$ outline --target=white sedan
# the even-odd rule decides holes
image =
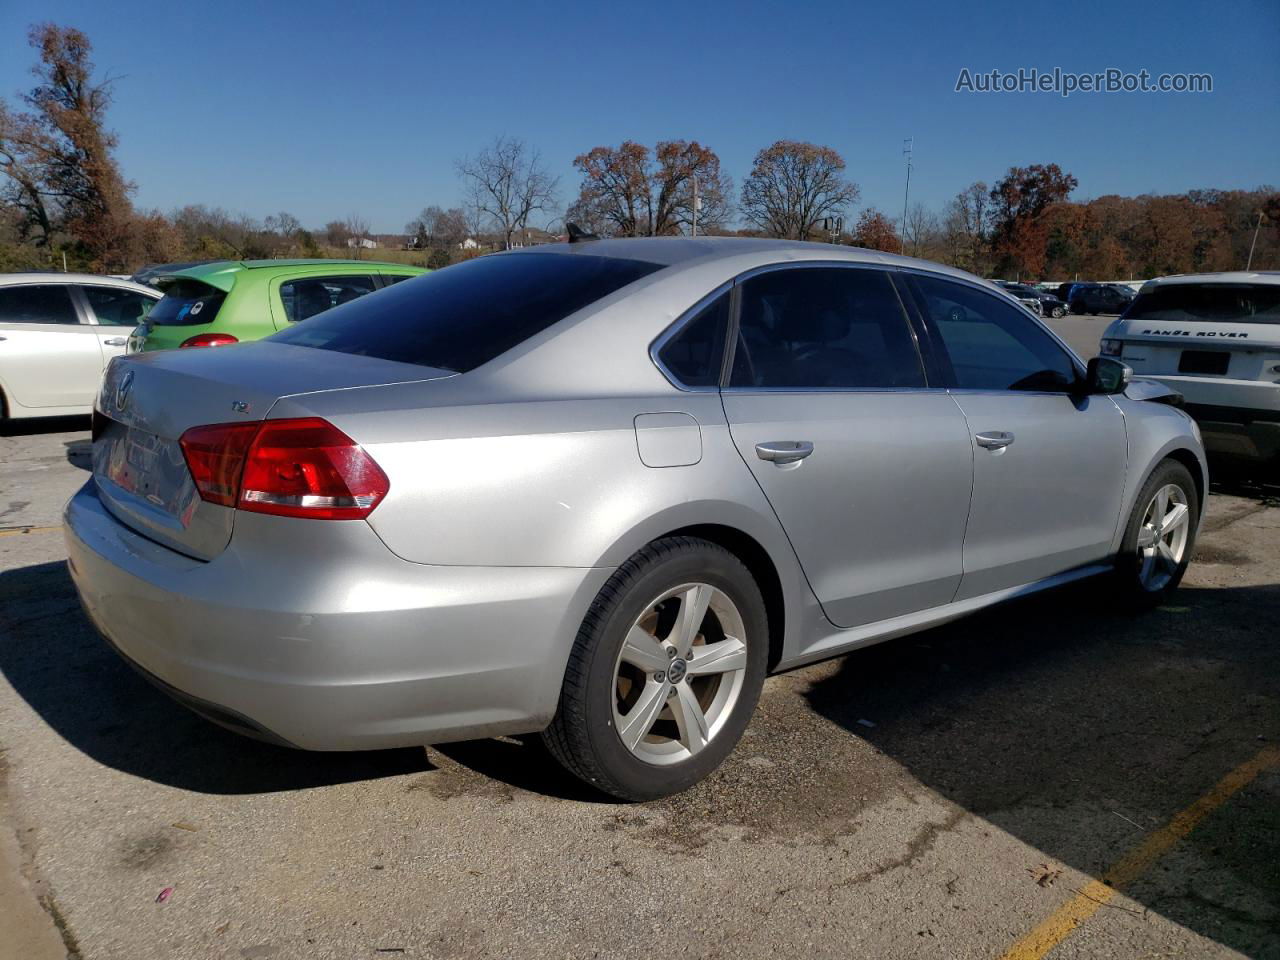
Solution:
[[[124,353],[129,332],[142,320],[162,294],[157,290],[126,280],[91,275],[42,273],[0,274],[0,419],[89,414],[106,365],[114,357]]]

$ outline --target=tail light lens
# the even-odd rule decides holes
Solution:
[[[237,338],[229,334],[217,333],[204,333],[189,338],[180,343],[180,348],[205,347],[213,347],[229,345],[239,342]]]
[[[192,428],[180,440],[188,466],[203,500],[252,512],[319,519],[365,519],[390,490],[387,476],[361,447],[326,420],[317,417],[268,421],[257,424],[223,424]]]

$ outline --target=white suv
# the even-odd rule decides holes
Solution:
[[[1120,358],[1140,376],[1158,380],[1183,394],[1187,411],[1200,423],[1207,451],[1254,460],[1280,462],[1280,272],[1231,272],[1172,276],[1147,281],[1128,310],[1108,327],[1101,342],[1101,355]]]
[[[89,414],[106,366],[113,357],[124,354],[129,334],[162,295],[158,290],[128,281],[104,276],[48,273],[0,274],[0,419]]]

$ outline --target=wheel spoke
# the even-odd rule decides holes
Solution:
[[[747,663],[747,647],[740,639],[729,637],[721,641],[693,648],[687,663],[688,676],[697,676],[722,673],[745,668]]]
[[[669,660],[661,644],[650,634],[638,626],[633,626],[627,635],[621,651],[621,659],[648,674],[666,670]]]
[[[705,584],[698,584],[691,587],[680,596],[679,618],[668,640],[676,649],[678,657],[687,657],[695,638],[699,632],[712,596],[712,588]]]
[[[1145,584],[1149,584],[1153,578],[1156,562],[1156,550],[1151,550],[1143,552],[1139,578]]]
[[[1169,545],[1162,540],[1158,543],[1157,547],[1158,555],[1170,572],[1175,571],[1178,565],[1178,561]]]
[[[664,683],[647,682],[637,702],[621,721],[618,732],[624,744],[633,751],[639,743],[649,732],[666,703],[666,691],[670,688]]]
[[[1137,540],[1137,547],[1140,549],[1147,549],[1153,547],[1156,541],[1157,537],[1155,530],[1150,525],[1144,525],[1139,529]]]
[[[1189,516],[1189,509],[1185,504],[1175,503],[1164,516],[1160,525],[1160,533],[1167,536],[1188,522]]]
[[[1152,517],[1154,525],[1158,526],[1161,522],[1168,508],[1168,502],[1169,498],[1167,488],[1162,488],[1157,494],[1152,512]]]
[[[705,747],[709,739],[709,732],[706,718],[694,692],[687,683],[678,683],[675,688],[678,695],[670,702],[679,732],[679,740],[691,754],[695,754]]]

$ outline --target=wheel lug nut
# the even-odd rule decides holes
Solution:
[[[665,680],[665,672],[659,671],[654,674],[654,680],[660,683]]]
[[[667,647],[667,654],[669,659],[674,659],[676,656],[676,651],[674,647]]]

